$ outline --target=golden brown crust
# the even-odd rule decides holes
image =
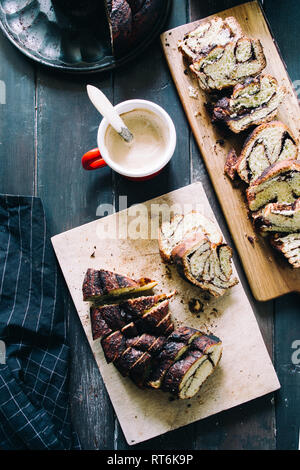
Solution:
[[[266,66],[266,61],[261,42],[257,39],[253,40],[244,36],[235,41],[228,42],[226,45],[217,45],[206,55],[202,56],[199,60],[195,60],[190,66],[190,69],[195,76],[199,79],[199,86],[205,91],[209,92],[231,88],[237,85],[250,77],[254,77],[261,73]],[[223,67],[223,76],[216,81],[215,79],[205,72],[205,68],[217,62],[225,53],[230,53],[235,63],[234,68],[229,71],[228,68]],[[239,77],[237,71],[240,66],[244,66],[236,55],[240,44],[247,42],[251,45],[252,54],[248,61],[251,65],[255,64],[254,70],[250,73],[245,74],[244,71]]]
[[[265,122],[256,127],[253,131],[247,138],[244,144],[241,152],[236,162],[235,167],[236,170],[239,174],[239,167],[241,163],[246,157],[247,153],[253,144],[262,132],[267,129],[272,127],[276,127],[281,128],[283,133],[285,132],[291,139],[298,147],[298,143],[291,131],[285,124],[280,121],[272,121],[270,122]],[[245,181],[249,183],[249,180]],[[240,173],[241,178],[243,179]]]
[[[289,172],[300,172],[300,161],[296,160],[283,160],[285,161],[278,162],[272,165],[265,170],[264,171],[261,176],[257,178],[254,182],[252,182],[248,188],[246,192],[248,203],[251,210],[251,204],[255,199],[255,194],[256,196],[255,190],[259,185],[276,176]]]
[[[257,126],[271,121],[277,116],[277,109],[280,103],[283,99],[286,92],[286,88],[279,85],[275,77],[268,74],[262,74],[256,77],[252,77],[245,79],[243,83],[240,83],[234,86],[232,94],[230,98],[223,98],[218,101],[214,107],[212,117],[213,121],[224,121],[233,133],[239,133],[250,127]],[[250,88],[260,88],[255,94],[256,99],[251,106],[243,107],[239,101],[241,92],[245,89],[244,100],[246,95],[249,101],[252,97],[253,92]],[[262,102],[258,101],[260,92],[267,82],[270,87],[274,90],[268,101],[264,101],[264,94],[261,95]],[[248,123],[244,120],[248,117]],[[263,112],[262,114],[256,114]]]
[[[185,254],[192,249],[198,244],[202,242],[203,241],[207,241],[208,243],[208,240],[206,236],[203,232],[199,231],[198,232],[194,232],[190,237],[185,239],[180,243],[172,249],[171,257],[173,261],[180,270],[185,270],[184,257]]]
[[[224,31],[227,31],[226,43],[236,40],[243,36],[243,32],[235,17],[228,17],[223,20],[220,17],[216,16],[209,20],[203,21],[193,30],[186,34],[182,41],[179,42],[178,49],[185,57],[189,62],[198,59],[202,56],[204,56],[217,45],[224,42]],[[202,45],[199,44],[199,40],[194,49],[188,41],[191,41],[191,37],[197,37],[197,33],[199,29],[207,27],[207,29],[203,31],[201,38],[205,39],[205,47],[202,39]],[[216,25],[223,34],[221,38],[218,34],[215,29]],[[207,34],[209,34],[211,38],[211,42],[207,41]]]

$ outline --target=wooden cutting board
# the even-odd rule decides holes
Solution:
[[[175,269],[162,263],[159,253],[157,239],[160,209],[167,214],[170,207],[181,213],[196,209],[215,220],[201,183],[196,183],[129,209],[63,233],[52,238],[53,246],[96,361],[98,365],[113,405],[128,443],[132,445],[146,440],[243,403],[278,389],[279,383],[264,343],[253,312],[241,283],[235,286],[222,298],[209,300],[201,294],[200,290],[180,278]],[[137,279],[143,276],[148,276],[158,281],[158,286],[153,290],[158,293],[169,292],[176,289],[178,293],[170,303],[170,310],[176,325],[185,324],[217,335],[223,340],[224,350],[220,365],[192,400],[170,400],[169,394],[154,390],[140,390],[128,379],[121,376],[112,364],[106,364],[99,339],[93,342],[89,314],[89,303],[82,300],[82,284],[85,273],[89,267],[111,270]],[[188,301],[194,298],[200,299],[204,304],[204,311],[198,316],[189,312]]]
[[[224,174],[224,163],[229,150],[233,147],[239,152],[246,137],[227,134],[225,138],[216,127],[212,125],[208,112],[205,106],[207,102],[207,95],[199,89],[196,79],[189,74],[185,74],[186,66],[182,55],[177,48],[177,43],[189,32],[196,28],[206,18],[176,28],[166,32],[161,35],[162,46],[173,78],[188,119],[214,187],[243,265],[254,296],[257,300],[265,301],[293,291],[300,291],[300,269],[295,270],[270,246],[267,240],[260,237],[254,232],[252,224],[248,216],[245,197],[240,189],[234,187],[229,179]],[[218,13],[220,17],[234,16],[240,24],[246,35],[261,40],[267,60],[267,67],[264,72],[274,75],[280,84],[284,85],[287,89],[287,97],[279,109],[278,119],[282,120],[292,131],[296,138],[300,138],[300,109],[284,64],[272,36],[259,4],[255,1],[243,4],[231,9]],[[198,91],[198,98],[189,97],[189,85]],[[248,237],[253,237],[255,241],[254,245],[250,242]]]

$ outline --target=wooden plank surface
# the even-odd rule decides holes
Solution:
[[[90,82],[103,90],[111,100],[113,95],[111,73],[89,78],[79,78],[54,74],[44,69],[39,69],[37,88],[38,121],[37,128],[37,190],[44,203],[51,235],[96,218],[98,204],[113,202],[113,190],[111,172],[108,167],[101,172],[84,172],[81,167],[81,155],[86,151],[96,146],[96,133],[101,117],[86,98],[86,83]],[[70,382],[72,419],[85,448],[90,449],[98,448],[111,449],[114,445],[115,416],[100,375],[85,338],[82,332],[82,328],[66,289],[65,292],[65,302],[69,323],[69,333],[71,352],[71,367]],[[64,283],[62,276],[60,283]]]
[[[201,184],[195,183],[142,204],[134,211],[129,209],[52,237],[52,242],[63,273],[84,329],[126,438],[129,445],[139,443],[190,423],[242,404],[278,389],[279,384],[252,309],[241,284],[236,285],[223,296],[206,301],[198,288],[189,284],[180,277],[173,266],[167,268],[160,258],[157,239],[159,213],[153,212],[156,206],[162,211],[166,208],[181,207],[181,212],[186,213],[193,209],[199,210],[213,220],[214,216]],[[123,378],[112,364],[106,363],[100,341],[93,341],[90,320],[90,304],[82,299],[82,284],[86,270],[91,267],[107,269],[135,278],[147,276],[158,281],[156,293],[178,291],[171,304],[170,311],[176,326],[184,324],[221,337],[224,346],[222,360],[219,367],[194,398],[188,401],[170,401],[169,394],[158,391],[138,389],[128,378]],[[188,304],[190,300],[198,297],[204,302],[204,312],[198,317],[189,312]],[[91,258],[90,253],[100,245],[100,251],[96,250],[95,256]],[[138,222],[137,233],[130,231]]]
[[[161,37],[162,45],[176,86],[189,121],[215,189],[248,278],[253,294],[257,300],[268,300],[293,291],[300,291],[300,273],[295,270],[272,249],[267,240],[260,237],[256,237],[252,224],[248,216],[248,210],[244,200],[244,195],[240,189],[234,187],[229,179],[224,176],[224,163],[229,150],[233,147],[239,151],[246,136],[226,136],[224,145],[216,142],[225,139],[219,129],[211,124],[211,119],[206,108],[208,97],[203,91],[199,89],[198,100],[189,96],[189,86],[198,87],[196,79],[190,74],[183,74],[186,66],[177,48],[178,40],[182,39],[186,33],[196,28],[202,20],[167,31]],[[257,2],[250,2],[218,13],[221,17],[232,16],[236,18],[247,35],[261,40],[267,60],[266,72],[275,76],[280,84],[284,84],[288,91],[286,98],[279,110],[278,118],[282,120],[290,127],[296,138],[300,138],[300,110],[283,63],[279,55],[260,8]],[[249,236],[257,239],[254,244],[249,242]]]
[[[35,67],[10,44],[1,32],[0,35],[0,69],[1,91],[0,114],[0,184],[1,192],[16,194],[33,195],[35,188],[35,74]]]

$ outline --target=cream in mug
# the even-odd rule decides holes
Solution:
[[[132,141],[128,143],[109,125],[106,131],[105,138],[105,145],[111,159],[116,163],[125,169],[130,170],[141,170],[146,171],[158,166],[163,154],[164,154],[168,144],[168,131],[166,126],[161,118],[153,112],[146,109],[137,109],[121,114],[122,118],[134,137]]]

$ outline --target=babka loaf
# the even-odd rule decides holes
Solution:
[[[213,371],[217,364],[222,353],[222,343],[218,338],[207,336],[193,328],[182,326],[174,330],[174,324],[169,309],[169,300],[177,293],[151,295],[125,299],[120,297],[120,288],[122,296],[124,289],[138,289],[140,284],[127,277],[104,270],[88,269],[83,282],[83,295],[85,300],[103,299],[110,295],[115,299],[117,294],[119,299],[118,303],[104,305],[92,305],[90,309],[93,340],[100,339],[106,361],[113,364],[124,377],[128,377],[140,388],[149,387],[170,392],[180,398],[190,398],[197,392],[204,381]],[[202,359],[191,363],[191,355]],[[180,360],[179,368],[170,369]],[[212,367],[207,367],[207,360]]]
[[[236,41],[232,41],[224,45],[218,45],[212,49],[206,54],[193,62],[189,67],[198,79],[200,87],[204,90],[210,92],[216,90],[222,90],[225,88],[232,87],[243,81],[248,77],[253,77],[262,72],[266,65],[266,61],[262,46],[259,40],[254,40],[244,37],[242,37]]]
[[[246,141],[239,157],[234,157],[232,153],[229,153],[226,163],[225,172],[233,179],[237,173],[246,183],[250,183],[259,177],[263,172],[267,168],[274,163],[285,160],[296,160],[298,155],[298,146],[291,132],[286,125],[278,121],[262,124],[256,128],[250,135]]]
[[[125,295],[137,293],[150,290],[157,285],[157,282],[147,278],[142,278],[137,281],[135,281],[125,276],[114,273],[103,269],[99,270],[89,268],[86,273],[83,285],[83,300],[88,301],[104,301],[111,298],[111,299],[120,297]]]
[[[161,226],[158,237],[160,254],[165,262],[172,262],[171,253],[175,246],[182,242],[186,236],[198,231],[205,234],[210,242],[214,244],[218,244],[222,243],[222,235],[214,223],[197,211],[192,211],[186,215],[178,214],[175,215],[170,222],[164,222]]]
[[[300,268],[300,233],[289,234],[284,236],[277,234],[271,239],[271,243],[273,247],[277,249],[288,261],[294,268]]]
[[[116,57],[123,55],[129,52],[134,42],[142,41],[147,36],[154,26],[164,7],[163,3],[158,0],[104,0],[105,2],[107,16],[110,30],[113,53]]]
[[[300,199],[297,199],[294,203],[290,204],[285,204],[273,203],[267,204],[264,208],[253,215],[254,222],[257,229],[263,233],[266,232],[274,232],[291,233],[300,232]]]
[[[219,17],[215,17],[210,20],[202,23],[194,30],[189,33],[179,42],[178,47],[184,56],[191,62],[195,61],[207,53],[216,46],[224,46],[229,42],[233,42],[240,38],[243,34],[239,24],[234,17],[230,17],[223,19]]]
[[[294,161],[287,160],[275,163],[266,169],[261,176],[251,183],[247,190],[247,198],[249,207],[251,211],[257,211],[270,202],[277,202],[280,204],[293,204],[300,196],[300,161],[296,160]]]
[[[172,250],[172,258],[176,265],[181,276],[200,288],[204,290],[208,290],[210,294],[216,297],[223,295],[230,288],[238,283],[238,279],[232,276],[232,264],[231,266],[232,250],[228,245],[220,243],[218,244],[212,244],[203,233],[195,232],[190,238],[186,238]]]
[[[267,74],[254,78],[247,79],[243,84],[237,84],[234,88],[231,98],[223,98],[216,103],[213,112],[213,121],[224,121],[234,133],[238,133],[252,126],[261,124],[273,120],[276,116],[278,107],[284,98],[286,91],[283,86],[279,86],[277,80],[270,75]]]

